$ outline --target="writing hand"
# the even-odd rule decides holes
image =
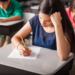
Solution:
[[[25,56],[29,56],[31,52],[31,51],[28,47],[27,50],[25,48],[21,43],[18,48],[19,52],[20,55]]]

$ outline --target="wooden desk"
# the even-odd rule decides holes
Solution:
[[[64,75],[64,73],[68,72],[72,65],[70,65],[74,62],[73,61],[74,56],[71,52],[67,60],[64,61],[60,60],[59,55],[58,57],[57,51],[48,49],[46,48],[42,48],[42,46],[39,54],[36,59],[23,59],[15,58],[17,59],[13,58],[7,58],[9,54],[13,51],[14,47],[13,48],[12,44],[10,44],[1,48],[0,49],[0,75],[10,75],[8,74],[13,75]],[[35,46],[30,46],[33,47],[37,47]],[[29,46],[28,46],[26,47],[31,47]]]
[[[23,25],[23,20],[18,20],[16,21],[12,21],[8,22],[0,23],[0,34],[5,35],[9,35],[14,32],[19,30]]]

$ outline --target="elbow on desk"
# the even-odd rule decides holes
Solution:
[[[62,61],[66,60],[68,58],[62,58],[64,57],[60,58]]]
[[[70,53],[70,50],[67,50],[66,52],[65,50],[61,50],[61,51],[60,50],[57,51],[58,54],[61,60],[65,61],[64,60],[67,60],[69,56]],[[65,52],[64,52],[65,51]]]
[[[61,55],[60,58],[63,62],[65,60],[69,57],[67,56],[65,56]]]
[[[63,61],[68,59],[69,53],[58,53],[59,56],[62,61],[63,59]]]

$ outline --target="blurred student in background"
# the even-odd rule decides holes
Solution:
[[[70,20],[72,24],[74,31],[75,33],[75,0],[73,0],[70,6],[66,8],[65,9]]]
[[[21,20],[23,16],[22,9],[22,5],[21,7],[20,3],[15,0],[0,0],[0,17],[5,17],[7,18],[3,19],[0,18],[0,22],[5,22],[10,21]],[[0,36],[0,47],[1,47],[10,43],[11,41],[10,42],[10,37],[9,36],[1,35]]]

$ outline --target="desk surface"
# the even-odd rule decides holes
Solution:
[[[16,24],[23,21],[23,19],[21,20],[12,21],[1,23],[0,22],[0,26],[10,26],[14,24]],[[5,17],[3,18],[4,17],[0,17],[1,19],[5,19]]]
[[[15,68],[23,70],[28,71],[35,73],[47,75],[49,74],[53,75],[55,73],[60,69],[66,64],[73,58],[73,54],[71,53],[70,52],[69,58],[65,61],[60,60],[59,55],[58,57],[57,51],[44,48],[41,47],[40,53],[39,54],[37,58],[38,59],[18,59],[12,58],[14,59],[10,58],[7,58],[9,54],[13,51],[14,47],[13,48],[12,44],[10,44],[1,48],[0,49],[0,64]],[[32,47],[34,47],[33,45]]]
[[[39,5],[35,5],[37,6],[32,6],[29,8],[34,9],[38,9],[39,7]]]
[[[24,21],[22,20],[17,20],[19,21],[14,21],[8,22],[0,23],[1,26],[10,26],[18,23]]]

